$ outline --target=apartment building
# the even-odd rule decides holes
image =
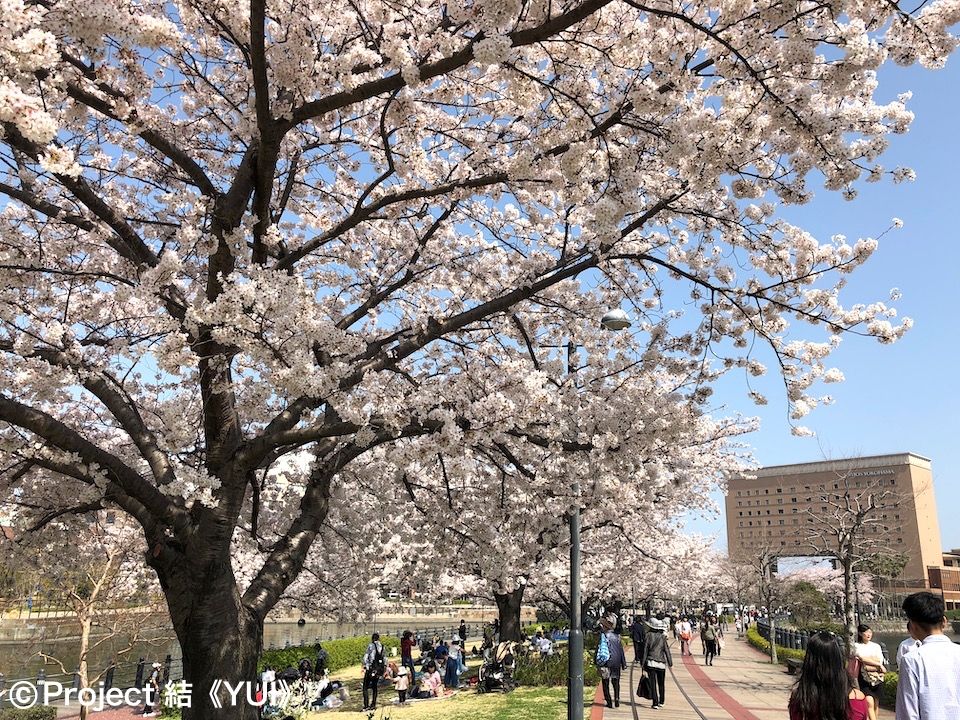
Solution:
[[[941,566],[943,560],[930,460],[912,453],[902,453],[761,468],[749,476],[728,478],[728,490],[725,503],[726,512],[728,551],[732,558],[748,559],[765,550],[782,557],[822,555],[816,551],[810,536],[827,533],[840,522],[838,516],[848,500],[866,503],[871,497],[878,507],[870,516],[862,535],[876,551],[905,556],[906,565],[899,579],[904,588],[929,588],[928,569]]]

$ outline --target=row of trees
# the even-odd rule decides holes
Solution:
[[[877,241],[817,240],[778,218],[778,204],[807,203],[815,182],[853,197],[857,180],[909,179],[908,168],[887,172],[875,162],[891,135],[909,129],[906,97],[882,105],[874,100],[876,70],[888,59],[939,66],[955,45],[956,3],[938,0],[912,14],[886,2],[791,5],[765,0],[677,5],[626,0],[476,0],[460,4],[363,1],[349,5],[102,0],[81,4],[8,2],[0,34],[0,384],[0,479],[27,527],[38,532],[60,518],[114,508],[137,524],[137,547],[160,583],[195,694],[184,718],[253,718],[254,709],[215,708],[207,693],[214,681],[254,678],[265,616],[285,598],[339,604],[383,577],[456,571],[488,584],[508,607],[527,584],[557,588],[564,515],[577,503],[593,536],[595,587],[620,566],[656,561],[685,547],[670,519],[743,461],[734,442],[750,421],[711,419],[711,385],[722,373],[780,371],[795,422],[822,401],[819,384],[843,379],[826,361],[843,332],[894,343],[910,326],[883,302],[839,302],[846,276],[867,261]],[[619,305],[636,319],[630,332],[610,335],[596,321],[605,310]],[[578,348],[569,364],[561,348]]]

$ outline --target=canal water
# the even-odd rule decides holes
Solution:
[[[79,660],[78,639],[74,628],[63,622],[12,623],[5,621],[0,627],[0,669],[7,686],[19,679],[36,679],[42,670],[46,678],[67,685],[73,681],[72,673]],[[366,623],[268,621],[264,627],[264,647],[268,649],[312,644],[345,637],[367,636],[375,631],[385,635],[400,635],[406,628],[429,637],[436,633],[446,638],[452,637],[460,620],[442,615],[424,615],[419,617],[402,617],[382,618]],[[157,661],[162,662],[171,655],[171,678],[180,677],[179,646],[169,625],[158,624],[153,642],[136,642],[131,649],[126,637],[109,638],[95,637],[92,641],[102,643],[91,651],[89,661],[91,679],[113,661],[116,665],[113,685],[119,687],[133,686],[138,661],[142,657],[147,664]],[[467,622],[470,638],[481,635],[481,622]],[[63,673],[58,662],[43,657],[41,653],[60,661],[68,672]]]

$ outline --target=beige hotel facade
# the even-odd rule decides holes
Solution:
[[[728,489],[725,504],[729,556],[734,559],[747,561],[766,549],[780,557],[812,556],[810,535],[825,525],[844,496],[866,498],[870,493],[881,500],[882,507],[874,513],[865,532],[871,548],[907,557],[907,563],[897,583],[906,591],[939,586],[941,593],[947,589],[938,580],[946,563],[941,545],[930,459],[911,453],[903,453],[760,468],[749,476],[728,478]],[[948,598],[944,593],[948,608],[956,606],[960,596]]]

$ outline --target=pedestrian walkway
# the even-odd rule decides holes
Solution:
[[[745,638],[737,639],[733,633],[727,633],[723,650],[711,666],[705,666],[700,649],[701,644],[696,637],[692,640],[693,656],[680,657],[678,642],[671,645],[674,667],[667,672],[664,708],[653,711],[650,701],[636,696],[636,689],[641,673],[640,665],[630,664],[621,679],[621,707],[606,708],[600,687],[597,692],[590,720],[634,720],[654,717],[673,720],[783,720],[786,716],[787,704],[794,677],[787,674],[784,666],[770,664],[769,659],[747,643]],[[632,656],[632,649],[627,649],[628,661]]]

